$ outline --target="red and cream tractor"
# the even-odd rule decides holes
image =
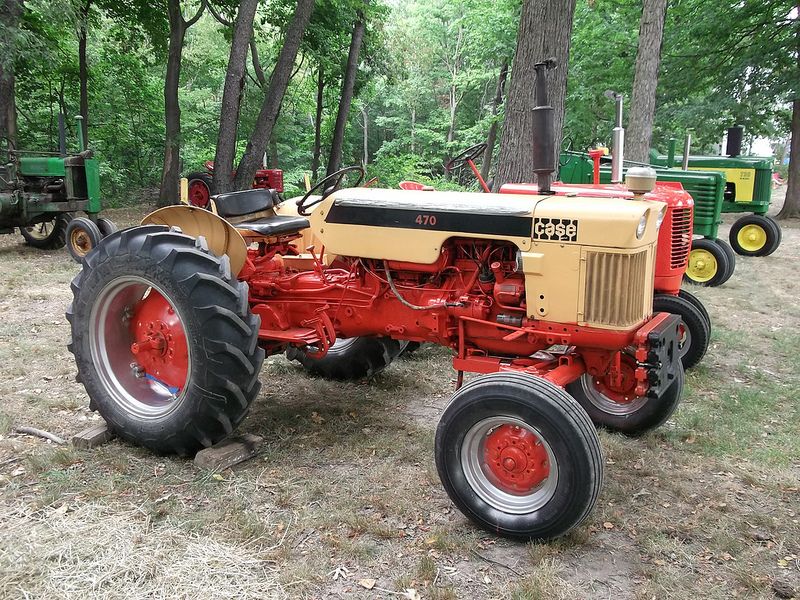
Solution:
[[[694,201],[678,182],[655,182],[655,170],[633,167],[632,177],[637,180],[652,177],[653,183],[644,182],[645,198],[665,203],[667,209],[659,234],[654,283],[654,311],[675,314],[682,318],[680,352],[684,368],[691,368],[701,360],[707,351],[711,332],[711,322],[708,312],[698,298],[681,287],[688,264],[692,241],[693,215]],[[622,184],[624,135],[622,124],[622,95],[612,94],[616,104],[616,125],[613,131],[612,181],[619,183],[599,184],[600,158],[605,152],[589,151],[594,161],[594,184],[565,184],[557,182],[551,187],[552,193],[573,198],[584,197],[602,197],[633,198],[634,194]],[[453,169],[468,165],[484,191],[489,193],[489,186],[483,179],[474,162],[485,150],[486,144],[479,144],[466,150],[451,161],[448,167]],[[538,185],[525,183],[507,183],[500,187],[499,194],[524,194],[537,193]]]
[[[435,461],[442,484],[457,507],[477,524],[497,534],[528,539],[550,539],[567,533],[590,514],[601,488],[604,463],[595,423],[636,435],[658,426],[672,414],[680,399],[685,377],[678,349],[680,318],[652,309],[658,231],[667,206],[644,197],[634,185],[634,197],[568,197],[551,193],[546,164],[540,164],[538,193],[507,195],[341,187],[347,173],[364,173],[354,166],[325,178],[299,200],[279,203],[278,194],[261,188],[216,196],[216,213],[190,206],[169,206],[147,216],[140,225],[108,236],[88,255],[72,285],[74,297],[67,313],[78,374],[91,403],[120,437],[160,452],[192,453],[233,433],[260,392],[259,374],[265,356],[295,348],[320,359],[342,338],[388,340],[384,348],[407,341],[436,343],[452,349],[458,385],[436,428]],[[479,375],[464,382],[466,372]]]
[[[204,164],[205,170],[190,173],[185,176],[188,181],[188,203],[192,206],[203,208],[208,208],[210,204],[214,165],[214,161],[206,161]],[[271,169],[264,167],[257,170],[251,187],[251,189],[271,189],[282,195],[284,189],[282,169]]]

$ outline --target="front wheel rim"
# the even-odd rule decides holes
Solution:
[[[605,381],[585,373],[579,381],[584,395],[593,406],[605,413],[616,416],[627,416],[636,412],[649,401],[646,396],[636,396],[634,392],[636,382],[629,379],[625,389],[618,390],[613,388]]]
[[[465,436],[461,448],[461,466],[469,486],[482,500],[494,508],[508,514],[528,514],[540,509],[553,498],[558,483],[559,469],[555,455],[549,443],[537,429],[516,417],[497,416],[484,419],[471,427]]]
[[[79,228],[75,228],[70,235],[70,245],[76,255],[84,258],[93,248],[93,240],[88,232]]]
[[[180,315],[162,289],[139,277],[129,276],[118,278],[108,283],[100,292],[92,308],[89,319],[89,343],[92,362],[103,388],[118,407],[137,418],[147,420],[159,419],[176,409],[185,395],[191,372],[191,353]]]
[[[748,224],[741,228],[737,234],[737,241],[742,249],[749,252],[756,252],[762,249],[766,246],[768,238],[767,232],[762,226],[755,224]]]
[[[718,270],[718,263],[716,258],[710,251],[703,249],[693,249],[690,254],[686,273],[692,280],[705,283],[714,278]]]

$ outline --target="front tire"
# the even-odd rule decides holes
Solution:
[[[242,422],[260,388],[258,377],[265,353],[257,345],[260,319],[249,311],[247,285],[232,277],[227,256],[219,258],[210,253],[202,236],[196,239],[158,226],[142,226],[109,235],[86,259],[72,286],[74,297],[67,314],[73,336],[69,348],[75,356],[79,379],[85,386],[92,410],[97,410],[120,437],[159,452],[187,455],[216,443],[228,435]]]
[[[729,267],[727,255],[723,248],[710,239],[703,238],[693,240],[686,272],[683,278],[693,283],[710,287],[715,287],[723,284],[729,275]]]
[[[84,259],[92,250],[98,246],[103,237],[102,233],[96,224],[86,217],[79,217],[71,220],[67,226],[66,230],[67,248],[73,259],[78,263],[82,263]]]
[[[586,414],[564,390],[543,379],[518,373],[495,373],[472,380],[455,393],[443,414],[437,428],[435,443],[436,466],[442,483],[450,498],[465,515],[481,527],[496,534],[514,538],[545,540],[563,536],[585,519],[596,503],[603,477],[603,460],[597,434]]]
[[[755,256],[759,257],[771,255],[779,247],[782,237],[782,233],[778,224],[769,217],[760,215],[747,215],[738,219],[731,228],[729,235],[730,244],[735,252],[744,256]]]
[[[390,365],[401,353],[405,347],[405,343],[386,337],[368,336],[364,336],[337,340],[323,358],[312,358],[303,349],[291,347],[286,352],[287,358],[298,361],[305,370],[314,375],[334,380],[356,380],[372,377]]]
[[[187,175],[188,183],[188,205],[206,209],[210,208],[210,200],[213,178],[211,174],[204,172],[194,172]]]
[[[635,383],[632,379],[633,375],[632,370],[624,379],[622,388],[613,387],[607,376],[599,378],[586,373],[575,381],[567,385],[566,389],[586,411],[592,421],[598,426],[632,436],[640,435],[658,427],[670,417],[679,404],[683,389],[685,378],[684,370],[682,364],[678,366],[676,379],[660,398],[638,397],[634,394]],[[634,369],[631,357],[623,354],[623,369]]]
[[[679,353],[684,369],[688,369],[696,365],[703,357],[707,350],[710,338],[710,323],[706,321],[704,315],[695,305],[681,297],[667,294],[656,294],[654,298],[653,307],[654,312],[665,312],[679,316],[682,320],[681,329],[681,337],[679,341]]]

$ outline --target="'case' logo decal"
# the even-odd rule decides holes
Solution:
[[[578,220],[568,219],[535,218],[533,226],[533,239],[540,240],[570,242],[574,242],[577,240],[578,228]]]

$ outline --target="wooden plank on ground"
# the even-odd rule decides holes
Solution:
[[[99,446],[111,440],[114,436],[113,432],[108,428],[107,424],[105,422],[93,426],[74,435],[71,440],[74,447],[80,449],[91,449]]]
[[[262,437],[251,434],[244,434],[229,439],[208,448],[203,449],[196,454],[194,461],[195,465],[201,468],[217,471],[221,471],[255,456],[263,441]]]

